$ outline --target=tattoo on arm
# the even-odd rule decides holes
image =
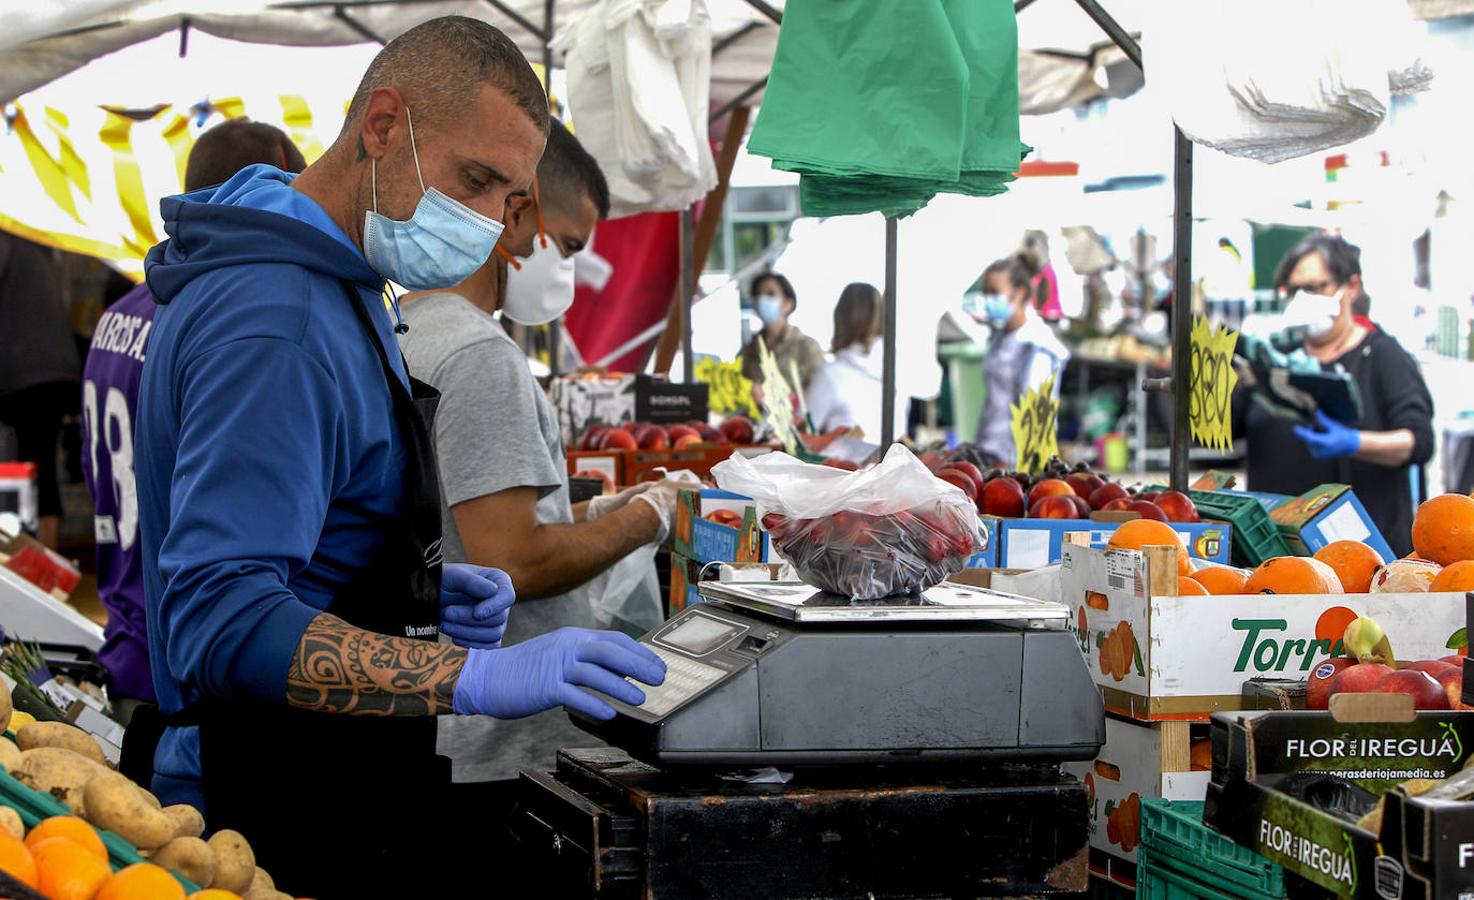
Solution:
[[[318,712],[382,716],[421,716],[447,714],[451,711],[453,692],[468,652],[459,647],[430,641],[388,636],[357,628],[325,612],[310,621],[293,658],[287,676],[286,699],[291,706]]]

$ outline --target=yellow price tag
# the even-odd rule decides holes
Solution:
[[[1192,438],[1204,446],[1225,451],[1232,450],[1231,415],[1231,397],[1238,378],[1232,364],[1232,357],[1238,334],[1222,325],[1210,326],[1204,317],[1198,316],[1195,320],[1191,338],[1190,375],[1190,431]]]
[[[755,418],[759,412],[752,396],[752,382],[742,374],[740,360],[725,362],[712,357],[706,357],[696,360],[694,371],[697,380],[708,385],[708,405],[712,411],[723,414],[742,414]]]
[[[1049,460],[1058,455],[1057,432],[1057,419],[1059,403],[1054,393],[1055,375],[1051,374],[1037,389],[1026,392],[1019,402],[1010,406],[1012,415],[1011,426],[1017,458],[1017,470],[1031,474],[1042,471]]]

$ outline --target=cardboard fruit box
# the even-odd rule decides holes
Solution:
[[[673,530],[673,553],[699,563],[718,562],[768,562],[771,555],[768,534],[760,529],[756,509],[751,499],[736,493],[714,489],[704,489],[699,492],[692,490],[683,490],[678,493]],[[718,510],[726,510],[734,515],[734,525],[725,525],[703,518]]]
[[[1068,543],[1064,548],[1060,576],[1061,601],[1072,609],[1072,626],[1109,711],[1141,720],[1181,719],[1202,721],[1215,712],[1241,709],[1243,683],[1254,678],[1305,678],[1316,663],[1340,653],[1339,638],[1351,619],[1371,615],[1395,638],[1398,655],[1406,660],[1447,656],[1449,643],[1463,623],[1464,593],[1176,596],[1176,551],[1170,547],[1104,551]]]
[[[984,516],[983,521],[993,523],[996,529],[997,557],[987,564],[997,567],[1015,569],[1038,568],[1060,562],[1064,545],[1072,541],[1103,549],[1123,520],[1087,519],[1048,519],[1040,518],[1006,519]],[[1196,523],[1168,523],[1179,535],[1193,557],[1225,564],[1229,562],[1232,533],[1231,525],[1215,522]],[[1075,539],[1075,535],[1083,536],[1083,540]]]
[[[1414,712],[1406,695],[1361,694],[1334,697],[1332,712],[1225,713],[1213,717],[1213,771],[1204,813],[1204,821],[1227,836],[1337,896],[1421,900],[1465,897],[1474,891],[1474,801],[1429,799],[1413,795],[1461,772],[1474,754],[1474,712]]]

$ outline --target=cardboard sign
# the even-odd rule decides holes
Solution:
[[[772,431],[784,450],[792,455],[798,455],[801,448],[799,435],[795,423],[796,404],[793,390],[773,355],[768,349],[764,340],[758,339],[759,366],[764,378],[763,385],[762,420]]]
[[[1190,378],[1190,430],[1192,438],[1204,446],[1228,452],[1232,449],[1231,418],[1231,395],[1238,378],[1232,364],[1232,357],[1238,334],[1221,325],[1210,326],[1204,317],[1197,316],[1191,335]]]
[[[1055,375],[1051,375],[1036,389],[1026,392],[1019,402],[1010,406],[1012,416],[1011,427],[1017,458],[1018,470],[1031,474],[1042,471],[1050,459],[1058,455],[1057,434],[1057,418],[1059,403],[1054,391]]]
[[[755,419],[760,413],[752,394],[752,382],[742,374],[741,359],[725,362],[713,357],[702,357],[695,362],[694,369],[696,380],[708,386],[708,406],[711,411],[726,415],[741,414]]]
[[[709,400],[708,385],[700,383],[676,383],[642,374],[636,377],[635,407],[635,420],[660,424],[672,424],[690,421],[706,421],[708,417]]]

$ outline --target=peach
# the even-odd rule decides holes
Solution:
[[[602,450],[635,450],[640,447],[636,439],[630,432],[620,429],[610,429],[604,433],[597,449]]]
[[[1060,479],[1047,478],[1041,480],[1033,486],[1028,495],[1029,504],[1031,508],[1040,500],[1047,497],[1070,495],[1075,493],[1074,489],[1065,481]]]
[[[1077,495],[1088,500],[1093,495],[1094,491],[1104,486],[1105,482],[1090,472],[1075,472],[1067,476],[1065,480],[1070,485]]]
[[[742,416],[733,416],[724,421],[719,429],[730,443],[743,445],[752,443],[755,438],[755,427],[750,420]]]
[[[1456,710],[1474,710],[1474,706],[1467,705],[1463,701],[1463,668],[1453,668],[1445,671],[1434,677],[1444,689],[1451,709]]]
[[[1379,663],[1360,663],[1344,669],[1331,680],[1328,693],[1328,697],[1343,693],[1357,693],[1374,692],[1381,679],[1393,671],[1388,667]]]
[[[1001,477],[991,480],[985,485],[979,502],[981,510],[984,514],[1002,517],[1021,517],[1025,514],[1026,504],[1023,488],[1012,478]]]
[[[970,500],[976,501],[979,493],[979,485],[966,472],[953,468],[942,468],[935,473],[935,477],[939,479],[959,487]]]
[[[1124,487],[1114,482],[1105,483],[1091,493],[1088,499],[1091,507],[1095,510],[1104,509],[1108,503],[1118,499],[1127,498],[1128,494]]]
[[[1449,697],[1444,686],[1426,672],[1410,670],[1398,670],[1386,675],[1376,684],[1375,693],[1405,693],[1413,697],[1415,710],[1445,710],[1450,708]]]
[[[964,459],[955,459],[945,463],[941,468],[952,468],[963,472],[971,477],[976,484],[980,486],[984,484],[986,480],[983,474],[976,465]]]
[[[1347,657],[1337,657],[1318,663],[1308,678],[1307,708],[1314,710],[1323,710],[1327,708],[1330,684],[1341,671],[1357,664],[1355,659]]]
[[[1092,511],[1087,500],[1077,494],[1072,496],[1066,497],[1074,504],[1076,511],[1076,518],[1087,519],[1090,517]]]
[[[1165,512],[1153,502],[1140,500],[1135,500],[1128,503],[1126,508],[1130,511],[1135,512],[1143,518],[1149,518],[1164,522],[1168,521]]]
[[[1164,512],[1169,522],[1188,523],[1195,523],[1200,521],[1199,515],[1193,502],[1187,495],[1176,491],[1167,491],[1160,494],[1152,501]]]
[[[1111,500],[1102,507],[1100,511],[1110,512],[1117,511],[1129,511],[1132,503],[1135,502],[1124,496]]]
[[[1072,519],[1077,517],[1077,510],[1070,497],[1062,495],[1043,496],[1030,507],[1029,516],[1033,518]]]

